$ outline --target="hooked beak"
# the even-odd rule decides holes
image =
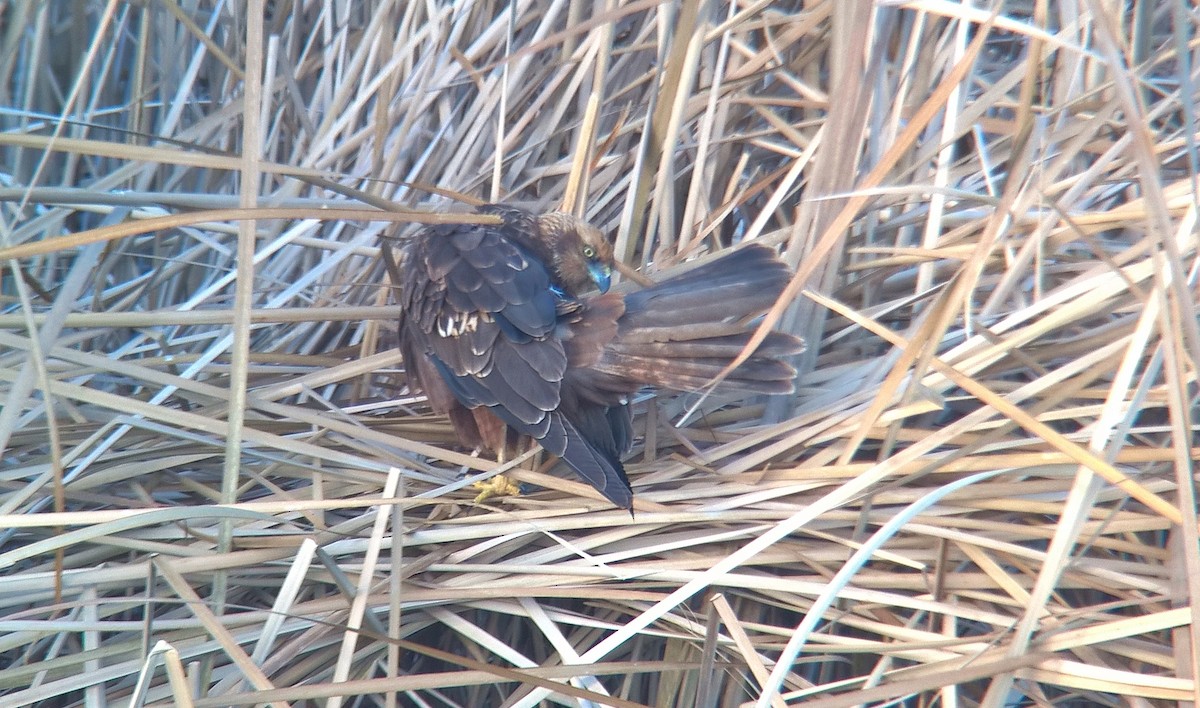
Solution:
[[[612,271],[611,267],[601,263],[589,263],[587,267],[589,275],[601,293],[607,292],[611,285],[611,277]]]

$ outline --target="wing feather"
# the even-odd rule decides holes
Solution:
[[[508,239],[502,229],[480,225],[453,225],[427,228],[407,246],[404,266],[405,280],[401,298],[407,316],[401,331],[405,350],[428,361],[411,367],[421,371],[435,370],[451,396],[468,409],[486,408],[518,432],[536,438],[547,451],[560,456],[586,480],[619,505],[629,507],[631,496],[618,460],[596,449],[560,410],[562,383],[568,369],[568,355],[559,336],[560,298],[552,287],[551,277],[545,266],[518,244]],[[442,395],[437,402],[444,405],[449,396]],[[615,317],[608,328],[615,332]]]

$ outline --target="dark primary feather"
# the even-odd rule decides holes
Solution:
[[[449,415],[464,443],[499,449],[505,445],[504,425],[537,440],[617,506],[632,508],[632,492],[620,459],[633,442],[626,397],[646,385],[687,391],[703,389],[742,351],[759,316],[772,306],[791,275],[770,249],[752,245],[646,289],[622,297],[616,293],[585,295],[594,282],[606,289],[611,266],[611,247],[597,229],[565,214],[536,215],[510,207],[490,205],[479,210],[502,216],[503,225],[440,225],[424,228],[405,244],[399,266],[402,288],[401,346],[413,386],[425,390],[435,411]],[[790,393],[795,370],[780,358],[799,352],[803,343],[788,335],[772,333],[745,363],[731,373],[722,385],[758,393]]]

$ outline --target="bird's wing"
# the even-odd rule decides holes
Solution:
[[[560,335],[560,317],[573,306],[554,291],[547,267],[493,226],[463,224],[428,227],[407,246],[401,268],[404,284],[400,301],[406,314],[400,330],[405,353],[416,361],[409,363],[434,402],[437,383],[442,383],[455,400],[472,409],[484,406],[518,432],[536,438],[546,450],[561,457],[587,481],[617,505],[629,508],[632,496],[618,458],[596,447],[561,409],[563,381],[568,369],[568,354]]]
[[[457,398],[467,407],[500,406],[535,437],[544,434],[548,421],[547,413],[559,407],[561,382],[568,362],[562,344],[553,336],[557,320],[555,299],[546,268],[493,227],[466,224],[438,226],[427,229],[405,250],[402,301],[406,314],[405,332],[415,356],[425,356]]]

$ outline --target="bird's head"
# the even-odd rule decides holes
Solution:
[[[555,276],[570,294],[580,294],[595,287],[604,293],[610,288],[613,265],[613,250],[610,243],[599,229],[573,215],[561,212],[553,212],[536,217],[541,238],[552,256],[552,266]]]

